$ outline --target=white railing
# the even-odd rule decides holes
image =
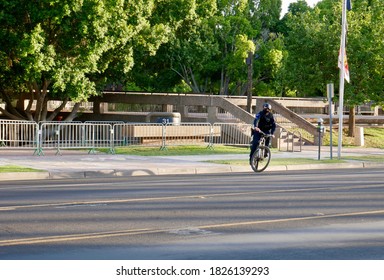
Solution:
[[[35,122],[29,121],[0,120],[0,147],[4,147],[22,149],[36,149],[38,145],[37,140],[38,126]]]
[[[230,123],[216,123],[213,125],[213,129],[220,128],[220,133],[219,137],[213,135],[212,141],[212,145],[215,144],[229,145],[248,146],[250,145],[251,137],[251,130],[252,124]]]
[[[118,123],[113,125],[114,140],[112,150],[114,147],[129,146],[135,145],[148,146],[162,146],[162,140],[164,125],[160,123]]]
[[[107,148],[113,154],[118,147],[143,146],[153,146],[163,149],[169,146],[184,145],[203,145],[210,147],[216,144],[227,145],[248,146],[250,142],[250,129],[251,125],[235,123],[182,123],[178,124],[162,123],[134,123],[112,122],[42,122],[38,123],[25,121],[16,121],[0,120],[0,149],[19,149],[23,148],[34,149],[34,154],[40,155],[44,155],[44,150],[53,149],[59,154],[65,149],[88,149],[91,153],[97,148]]]

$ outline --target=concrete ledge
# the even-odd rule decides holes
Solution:
[[[184,167],[182,168],[158,168],[157,171],[157,175],[168,175],[185,174],[196,174],[196,169],[195,167],[187,168],[189,167]]]
[[[286,171],[288,170],[288,166],[284,165],[280,165],[282,166],[268,166],[266,170],[264,171]]]
[[[4,181],[17,180],[37,180],[48,179],[50,178],[50,174],[47,172],[11,172],[7,173],[0,173],[0,180]]]
[[[96,170],[94,171],[85,171],[84,173],[84,177],[87,178],[104,177],[111,177],[115,176],[115,170]]]
[[[377,167],[383,167],[384,169],[384,161],[383,163],[377,162],[363,162],[363,164],[364,168]]]
[[[289,165],[287,166],[287,170],[305,170],[324,169],[333,169],[352,168],[364,168],[363,163],[349,163],[335,164],[331,163],[327,164],[323,163],[325,164],[318,163],[320,164],[316,164],[296,165]]]
[[[243,166],[239,165],[230,165],[230,172],[253,172],[253,171],[250,165]]]
[[[82,170],[81,172],[50,172],[49,175],[49,179],[81,179],[85,178],[85,174]]]
[[[200,174],[215,173],[228,173],[232,171],[230,165],[225,165],[221,166],[217,166],[207,167],[196,168],[196,174]]]
[[[115,176],[121,177],[134,176],[149,176],[158,175],[158,173],[157,169],[139,169],[135,170],[116,170],[115,172]]]
[[[165,168],[153,168],[143,169],[121,170],[106,169],[106,170],[79,171],[69,172],[18,172],[0,173],[0,180],[4,181],[19,180],[33,180],[56,179],[78,179],[91,178],[114,177],[145,176],[188,174],[231,173],[254,173],[250,166],[246,165],[225,165],[221,166],[216,166],[197,167]],[[280,171],[308,170],[325,169],[361,168],[384,167],[384,163],[378,162],[351,162],[342,164],[326,163],[299,165],[292,165],[270,166],[263,172]]]

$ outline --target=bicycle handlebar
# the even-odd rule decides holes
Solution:
[[[264,137],[268,138],[269,137],[273,137],[273,134],[267,134],[262,131],[258,132]]]

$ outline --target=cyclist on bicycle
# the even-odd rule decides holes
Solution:
[[[266,104],[263,104],[263,110],[256,114],[254,121],[253,126],[251,133],[252,137],[253,135],[253,140],[251,145],[250,158],[250,162],[254,152],[255,152],[258,147],[260,138],[261,138],[261,132],[272,135],[274,134],[276,127],[275,121],[273,115],[271,111],[272,106],[268,103],[264,103]],[[267,147],[269,144],[270,138],[268,137],[265,144]]]

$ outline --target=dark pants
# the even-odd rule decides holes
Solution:
[[[259,145],[259,140],[260,142],[261,135],[260,133],[255,131],[253,134],[253,139],[251,145],[250,155],[250,159],[251,159],[254,152],[255,152]],[[269,146],[270,139],[269,136],[266,140],[265,145],[268,146]],[[270,131],[263,131],[264,133],[269,134],[270,134]]]

